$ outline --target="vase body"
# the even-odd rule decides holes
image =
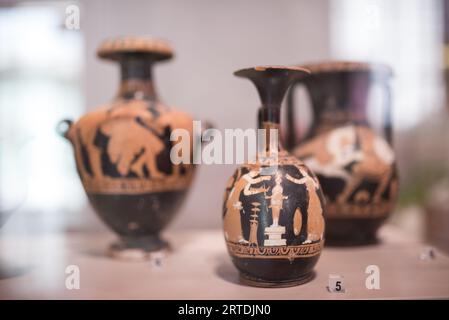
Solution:
[[[376,232],[392,211],[396,202],[398,187],[398,179],[394,153],[391,143],[391,123],[388,80],[391,74],[389,68],[358,63],[331,62],[308,66],[313,74],[300,80],[310,95],[313,111],[313,122],[309,130],[297,145],[292,146],[292,153],[307,164],[316,174],[322,187],[326,200],[326,236],[327,244],[344,245],[354,245],[376,243]],[[385,134],[379,134],[371,127],[367,117],[368,97],[375,84],[385,92],[383,109],[382,130]]]
[[[228,251],[234,264],[240,272],[243,282],[255,286],[278,287],[300,284],[310,280],[313,275],[313,269],[319,258],[323,245],[324,237],[323,197],[318,180],[302,161],[286,152],[278,144],[274,147],[266,143],[267,148],[259,149],[256,162],[239,167],[228,182],[225,192],[223,210],[223,228]],[[270,135],[270,129],[279,129],[279,110],[283,95],[292,79],[305,71],[301,70],[264,67],[240,70],[236,75],[248,78],[256,84],[262,99],[262,106],[259,112],[259,127],[267,130],[265,135]],[[280,86],[269,82],[272,80],[285,82]],[[277,96],[274,103],[269,100]],[[271,137],[266,137],[266,141],[270,141]]]
[[[112,102],[85,115],[69,127],[65,135],[73,145],[78,173],[91,204],[101,219],[116,233],[120,236],[121,241],[111,247],[111,254],[119,258],[144,259],[150,252],[164,248],[166,243],[159,238],[159,233],[171,221],[186,195],[194,174],[193,164],[173,164],[170,158],[170,151],[173,143],[170,139],[171,131],[179,128],[187,130],[192,138],[192,118],[185,113],[169,107],[162,103],[156,96],[151,75],[151,66],[154,61],[168,58],[168,52],[155,51],[152,45],[155,40],[130,39],[124,42],[110,42],[100,48],[99,56],[119,61],[122,71],[122,78],[118,95]]]

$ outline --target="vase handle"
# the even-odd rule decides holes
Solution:
[[[295,121],[295,116],[296,112],[295,107],[295,89],[297,86],[304,85],[300,82],[295,82],[297,83],[292,84],[290,88],[287,93],[286,109],[286,123],[285,130],[286,134],[283,138],[283,143],[287,151],[292,151],[292,149],[296,147],[299,142],[297,135],[297,125]]]
[[[59,122],[56,127],[56,130],[59,135],[69,140],[70,141],[69,136],[68,138],[68,133],[73,124],[73,121],[69,119],[64,119]]]

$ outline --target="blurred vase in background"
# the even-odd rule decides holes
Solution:
[[[151,71],[154,63],[171,58],[173,54],[170,46],[164,41],[156,39],[139,37],[125,37],[105,41],[96,52],[100,58],[112,60],[119,63],[121,68],[121,81],[117,96],[112,102],[93,111],[80,118],[75,124],[68,120],[62,121],[59,126],[60,132],[73,144],[78,172],[89,199],[96,212],[105,223],[120,236],[120,241],[110,247],[110,254],[115,257],[132,260],[149,259],[151,252],[167,248],[167,243],[159,237],[159,233],[172,219],[185,198],[194,174],[194,164],[172,164],[170,157],[171,146],[176,143],[170,140],[171,131],[178,128],[187,129],[192,140],[192,117],[165,105],[157,97]]]
[[[309,130],[303,137],[297,138],[294,117],[294,99],[290,96],[288,106],[290,116],[287,131],[287,144],[293,154],[304,161],[319,178],[326,200],[326,243],[337,245],[352,245],[372,243],[376,242],[376,232],[393,210],[397,198],[398,180],[394,152],[391,145],[392,137],[389,79],[392,71],[386,66],[355,62],[331,61],[301,66],[311,70],[311,75],[303,77],[296,84],[303,84],[310,96],[313,110],[313,120]],[[368,96],[373,86],[379,86],[384,93],[383,118],[383,137],[375,132],[371,127],[367,116]]]

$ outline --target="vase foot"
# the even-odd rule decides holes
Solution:
[[[245,285],[257,287],[272,288],[278,288],[291,287],[301,285],[306,283],[310,281],[314,278],[315,274],[314,272],[310,272],[300,277],[295,279],[279,281],[269,281],[253,277],[243,273],[240,273],[240,282]]]
[[[130,261],[147,261],[160,254],[168,252],[170,248],[169,243],[162,239],[157,236],[152,237],[134,238],[121,239],[117,242],[112,244],[109,248],[108,253],[111,257],[119,260]]]
[[[325,237],[326,241],[325,245],[328,246],[348,247],[353,246],[361,246],[374,245],[379,243],[376,233],[386,218],[328,218],[326,224]]]

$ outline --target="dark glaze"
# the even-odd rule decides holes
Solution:
[[[131,237],[144,237],[150,235],[157,235],[172,219],[182,203],[186,195],[186,191],[177,191],[173,192],[160,192],[132,195],[121,194],[115,195],[91,194],[88,196],[92,205],[102,220],[114,231],[122,237],[126,238]]]

